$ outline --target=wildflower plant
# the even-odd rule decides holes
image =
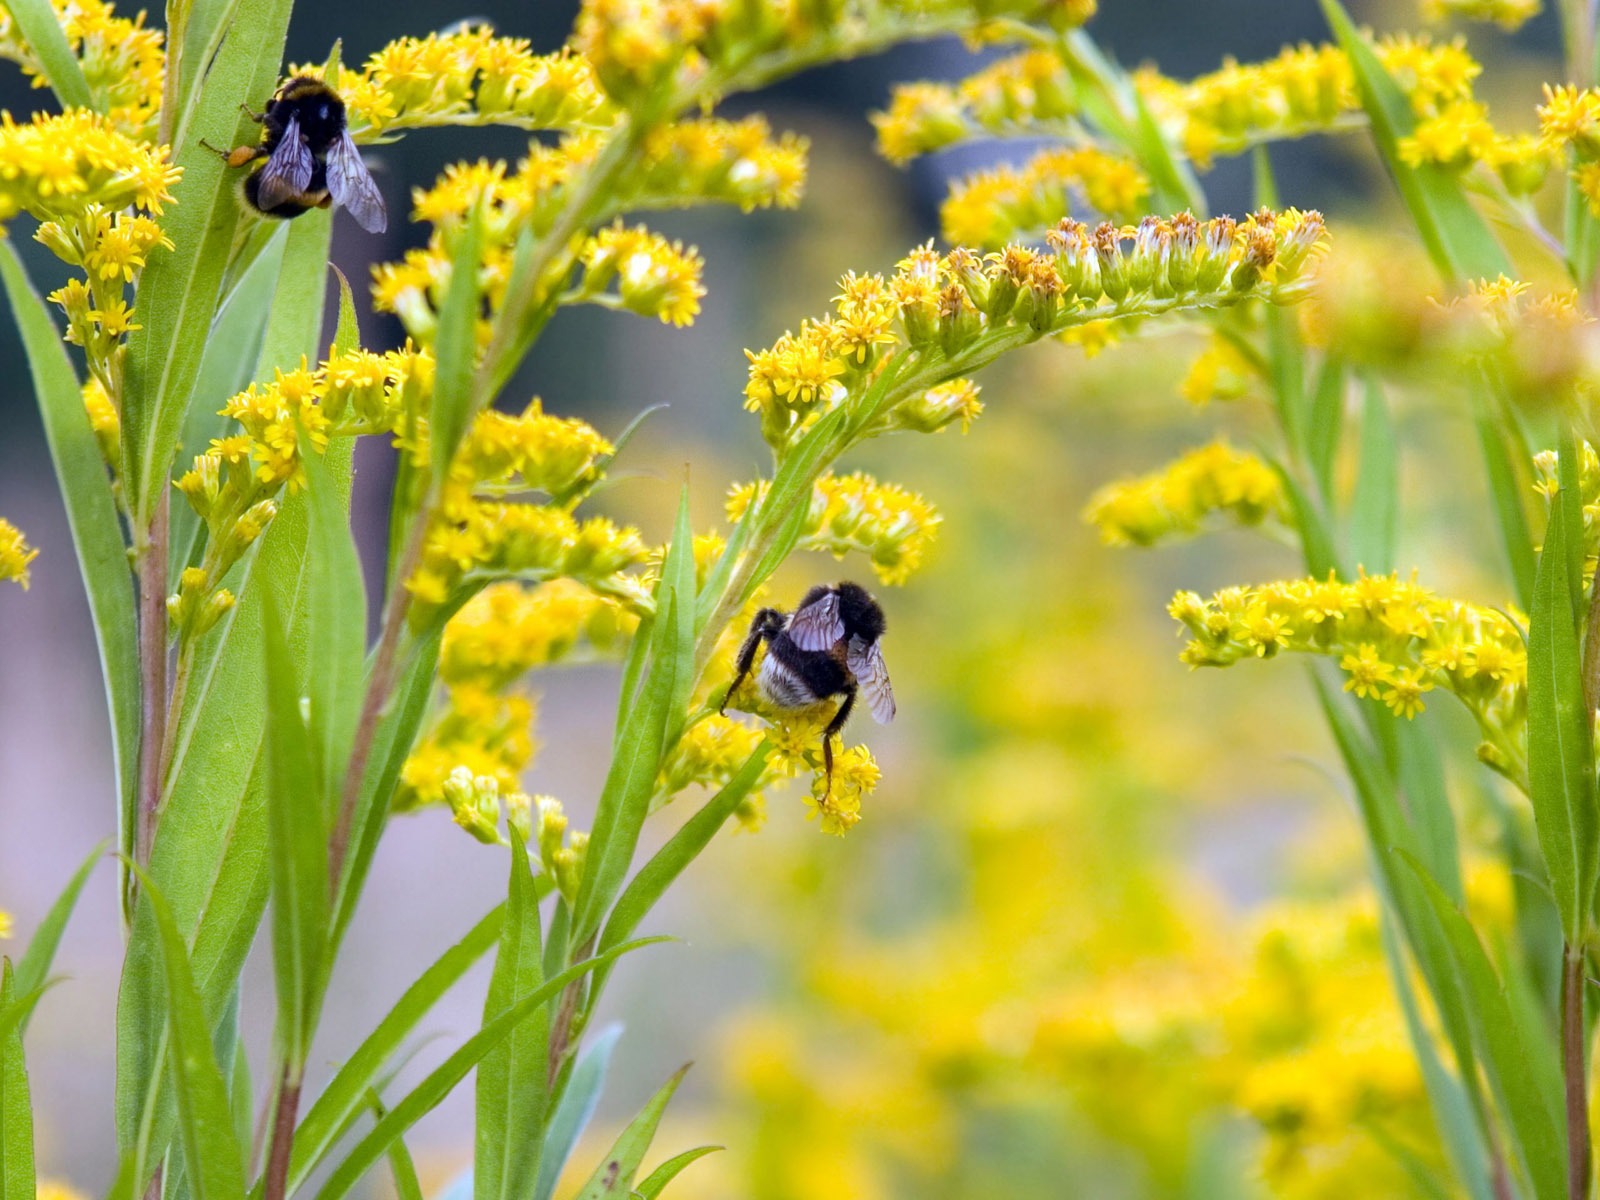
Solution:
[[[889,275],[844,274],[830,309],[751,354],[743,401],[771,452],[771,472],[730,490],[725,531],[693,531],[686,488],[664,545],[593,510],[595,494],[635,429],[611,435],[506,389],[559,310],[583,303],[686,326],[704,294],[701,255],[639,224],[641,214],[698,204],[792,208],[804,185],[806,144],[757,117],[723,118],[719,104],[806,68],[941,34],[1079,46],[1086,0],[703,4],[680,0],[588,0],[567,45],[550,55],[480,25],[391,43],[362,64],[281,65],[290,0],[171,4],[164,37],[104,5],[18,0],[0,25],[0,45],[63,109],[0,122],[0,220],[7,235],[29,229],[72,273],[42,300],[9,242],[0,240],[0,278],[24,342],[100,643],[116,754],[116,824],[126,956],[117,1004],[117,1195],[285,1196],[311,1186],[335,1200],[386,1159],[412,1193],[404,1133],[476,1069],[475,1195],[549,1195],[604,1072],[579,1052],[605,985],[654,905],[730,819],[759,826],[767,788],[801,775],[820,831],[842,835],[864,818],[881,773],[868,747],[846,747],[827,774],[818,747],[828,711],[773,711],[756,695],[736,698],[757,724],[721,716],[739,638],[778,568],[799,549],[864,555],[883,583],[902,583],[920,564],[941,519],[928,499],[844,464],[870,438],[968,427],[982,410],[973,373],[1026,344],[1097,337],[1159,319],[1272,308],[1305,299],[1325,228],[1315,212],[1196,218],[1165,140],[1072,150],[1025,181],[1023,201],[952,248],[914,247]],[[220,148],[257,135],[246,114],[292,75],[316,75],[347,97],[352,135],[366,145],[446,127],[500,125],[535,133],[522,160],[459,162],[412,196],[426,244],[373,271],[371,305],[398,318],[408,340],[384,351],[362,345],[356,290],[343,279],[333,343],[320,344],[332,216],[323,209],[277,224],[242,209]],[[428,968],[318,1092],[305,1077],[335,961],[391,814],[443,804],[486,854],[509,851],[508,898]],[[558,799],[520,790],[535,744],[526,674],[576,656],[622,663],[611,760],[586,830]],[[0,983],[0,1091],[6,1196],[33,1191],[33,1152],[21,1037],[91,859]],[[492,949],[496,955],[481,1027],[408,1093],[379,1098],[394,1056],[440,995]],[[368,644],[364,576],[349,520],[353,444],[366,436],[395,448],[378,636]],[[657,1195],[706,1147],[639,1169],[680,1074],[667,1082],[594,1171],[585,1195]],[[271,1062],[251,1064],[239,1037],[239,975],[269,903],[277,1005]],[[1218,508],[1282,520],[1282,496],[1233,459],[1211,467]],[[974,121],[998,120],[1055,77],[1036,62],[995,74],[973,103]],[[1070,108],[1109,98],[1108,130],[1132,135],[1135,99],[1102,73],[1057,98]],[[713,793],[641,863],[644,823],[692,788]],[[0,522],[0,579],[25,582],[35,549]],[[264,1081],[265,1107],[251,1114],[253,1071]],[[1071,216],[1080,192],[1101,220]]]

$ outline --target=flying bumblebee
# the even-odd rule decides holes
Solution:
[[[320,79],[301,75],[285,82],[259,115],[245,108],[245,112],[263,127],[259,145],[238,147],[223,153],[228,166],[237,168],[265,160],[243,180],[243,200],[259,214],[289,220],[313,209],[337,204],[347,209],[360,225],[369,232],[382,232],[386,227],[386,206],[348,132],[345,105],[337,93]]]
[[[764,699],[779,709],[800,710],[840,695],[844,699],[822,735],[827,786],[830,791],[833,765],[832,739],[839,734],[851,713],[858,692],[864,695],[870,712],[878,723],[889,723],[897,710],[879,642],[887,627],[882,609],[863,587],[847,582],[832,586],[817,586],[809,590],[791,615],[772,608],[759,609],[738,655],[736,676],[723,701],[722,707],[750,674],[758,648],[765,642],[767,649],[755,682]]]

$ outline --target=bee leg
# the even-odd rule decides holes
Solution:
[[[823,753],[825,769],[825,787],[824,798],[830,796],[833,770],[833,757],[832,742],[835,737],[839,737],[842,743],[842,730],[850,715],[858,691],[854,684],[848,684],[844,691],[845,699],[823,733]]]
[[[241,102],[239,107],[252,121],[258,124],[262,123],[265,119],[265,113],[259,114],[251,110],[246,103]]]
[[[748,634],[739,652],[735,678],[724,694],[718,713],[724,716],[729,697],[737,691],[751,671],[757,650],[770,624],[770,618],[776,614],[776,610],[764,608],[758,612],[753,620]]]

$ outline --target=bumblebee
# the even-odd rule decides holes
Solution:
[[[228,166],[236,168],[264,161],[243,180],[243,200],[259,214],[289,220],[313,209],[337,204],[347,209],[360,225],[369,232],[382,232],[386,227],[386,206],[347,130],[346,107],[337,93],[320,79],[301,75],[285,82],[259,115],[245,108],[245,112],[263,127],[259,145],[238,147],[223,153]]]
[[[812,587],[791,615],[774,608],[759,609],[738,655],[736,675],[721,708],[751,673],[758,650],[763,643],[768,647],[755,681],[762,696],[777,709],[799,710],[842,695],[843,701],[822,735],[827,786],[830,791],[833,766],[832,739],[841,732],[852,711],[858,693],[864,696],[875,721],[888,724],[897,712],[887,669],[879,643],[887,628],[883,611],[873,597],[856,583]]]

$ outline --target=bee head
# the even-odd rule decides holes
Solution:
[[[857,584],[844,581],[835,589],[839,597],[839,609],[840,617],[848,633],[862,638],[870,643],[883,636],[886,628],[886,621],[883,611],[871,594]]]

